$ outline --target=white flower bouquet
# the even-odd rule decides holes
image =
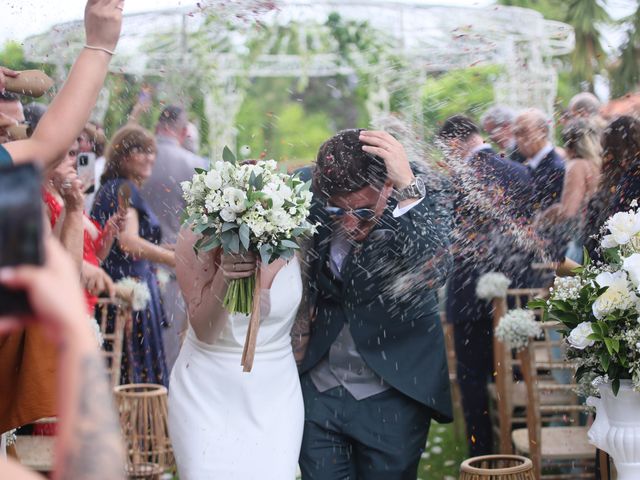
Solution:
[[[252,163],[239,164],[230,150],[225,147],[222,161],[215,161],[209,170],[197,169],[192,181],[181,183],[186,204],[184,223],[195,233],[201,235],[195,246],[195,251],[207,251],[220,247],[227,253],[236,254],[250,252],[258,254],[262,263],[267,264],[279,258],[290,259],[299,247],[296,241],[299,237],[315,232],[315,227],[307,221],[311,204],[310,182],[305,183],[297,177],[278,171],[277,163],[273,160],[259,161]],[[256,276],[232,281],[222,302],[228,311],[246,314],[252,314]]]
[[[476,295],[478,298],[491,301],[494,298],[502,298],[506,296],[507,290],[512,281],[500,272],[490,272],[482,275],[478,280],[476,286]]]
[[[640,211],[618,212],[607,220],[599,246],[604,262],[593,263],[586,251],[583,265],[574,271],[575,277],[556,278],[548,300],[537,299],[529,303],[529,308],[543,308],[544,317],[559,321],[562,325],[561,331],[569,346],[567,356],[578,363],[576,376],[579,383],[589,384],[597,377],[609,377],[613,391],[617,394],[621,380],[630,380],[635,390],[640,391]]]
[[[519,309],[514,309],[508,311],[500,320],[494,335],[510,349],[521,350],[526,347],[531,339],[540,337],[542,333],[542,329],[539,323],[535,319],[535,315],[531,310]]]

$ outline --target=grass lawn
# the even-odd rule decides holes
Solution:
[[[455,424],[440,425],[433,422],[429,436],[429,440],[421,461],[418,471],[418,479],[425,480],[455,480],[459,478],[459,467],[461,462],[467,458],[467,449],[464,434],[460,433],[456,439]],[[458,416],[458,421],[462,421],[461,416]]]

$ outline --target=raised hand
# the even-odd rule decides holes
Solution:
[[[413,182],[414,178],[406,153],[402,145],[392,136],[388,133],[383,131],[369,131],[363,130],[360,134],[360,141],[365,144],[362,148],[365,152],[378,156],[384,160],[387,171],[388,178],[398,190],[407,186]]]
[[[88,0],[85,9],[85,28],[87,45],[106,49],[112,51],[115,49],[119,38],[122,24],[124,0]]]

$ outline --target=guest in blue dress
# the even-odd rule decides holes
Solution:
[[[102,266],[115,282],[129,276],[146,283],[152,296],[145,310],[134,311],[131,327],[126,330],[121,376],[121,383],[151,383],[167,385],[169,380],[162,339],[162,329],[167,322],[156,275],[155,263],[161,263],[174,268],[175,256],[172,250],[161,246],[161,231],[158,219],[140,194],[139,188],[151,174],[156,154],[155,140],[150,132],[136,125],[127,125],[116,132],[106,152],[107,162],[100,189],[97,193],[92,211],[92,217],[102,225],[120,208],[127,208],[126,225],[116,241]]]

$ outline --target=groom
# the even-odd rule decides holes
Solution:
[[[452,416],[444,341],[438,313],[436,291],[445,281],[452,261],[448,250],[451,219],[448,191],[439,182],[414,175],[402,145],[387,132],[346,129],[321,145],[313,175],[313,190],[318,200],[312,209],[312,221],[319,223],[310,256],[310,280],[314,317],[306,352],[300,368],[305,408],[305,425],[300,461],[303,479],[347,479],[388,480],[415,479],[421,454],[425,446],[431,419],[448,423]]]

